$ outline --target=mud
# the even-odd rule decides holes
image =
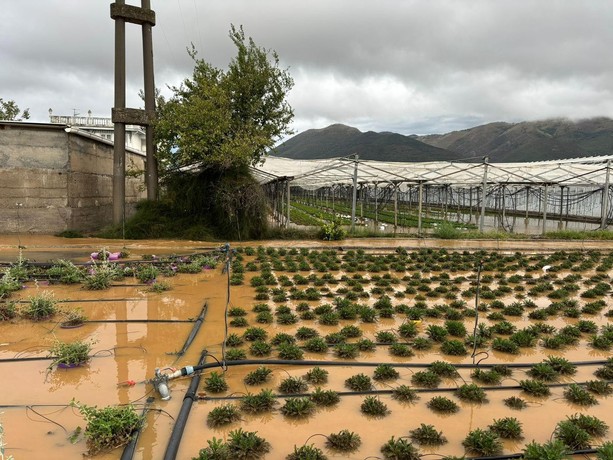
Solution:
[[[46,357],[53,339],[92,341],[94,356],[87,365],[73,369],[48,369],[49,360],[0,361],[4,375],[0,382],[0,421],[4,428],[5,453],[20,459],[81,459],[87,448],[82,439],[73,444],[69,438],[78,427],[86,428],[83,418],[71,402],[100,406],[132,403],[139,411],[147,397],[155,397],[134,458],[149,460],[162,458],[190,379],[180,378],[171,382],[172,398],[163,402],[146,381],[152,377],[156,368],[167,369],[196,364],[203,349],[220,360],[225,332],[224,315],[228,298],[227,276],[218,268],[195,274],[181,274],[166,279],[173,287],[169,292],[151,293],[133,279],[104,291],[87,291],[78,286],[62,286],[31,282],[11,298],[26,301],[32,295],[49,289],[63,308],[81,307],[91,321],[76,329],[60,329],[58,320],[36,323],[23,319],[12,322],[0,322],[0,360]],[[364,396],[344,396],[336,407],[320,409],[306,419],[290,420],[278,411],[286,400],[280,397],[276,412],[260,415],[244,415],[241,421],[219,428],[207,428],[206,417],[213,408],[230,401],[201,400],[194,402],[177,458],[194,458],[212,437],[227,439],[229,431],[239,428],[257,432],[273,446],[266,459],[280,459],[292,452],[295,445],[312,444],[324,450],[330,458],[360,459],[380,455],[380,447],[392,437],[406,436],[421,424],[432,424],[447,437],[449,443],[437,448],[421,447],[421,454],[464,455],[462,441],[470,429],[484,428],[501,417],[516,417],[523,425],[525,440],[505,443],[505,453],[519,452],[527,441],[547,442],[557,422],[577,412],[592,414],[613,427],[613,418],[605,397],[597,397],[600,404],[588,408],[572,405],[563,398],[563,388],[554,388],[549,398],[533,398],[517,390],[488,391],[488,403],[479,404],[464,403],[446,393],[460,404],[460,411],[452,416],[439,415],[426,408],[426,402],[437,393],[424,392],[414,404],[399,403],[387,395],[378,396],[392,412],[384,418],[370,418],[359,411]],[[22,236],[18,242],[13,236],[0,238],[0,262],[15,262],[20,254],[28,260],[45,261],[63,258],[86,262],[90,253],[105,248],[110,251],[127,250],[135,261],[145,254],[187,254],[220,246],[214,243],[163,241],[119,241]],[[349,324],[358,324],[366,338],[374,339],[376,332],[398,328],[403,318],[383,319],[374,324],[363,324],[358,321],[341,321],[340,326],[321,326],[315,321],[301,321],[291,326],[255,324],[252,308],[255,290],[248,285],[253,273],[246,273],[244,286],[231,286],[229,305],[245,308],[249,324],[265,328],[269,339],[278,332],[294,333],[301,325],[316,328],[322,336]],[[491,249],[513,251],[520,247],[530,251],[558,249],[559,242],[549,247],[541,241],[477,242],[417,240],[345,240],[342,248],[369,247],[374,249],[440,247],[451,249]],[[490,351],[487,363],[536,363],[551,355],[578,361],[607,359],[611,353],[588,348],[585,337],[577,345],[561,350],[548,350],[538,346],[514,355]],[[272,377],[263,385],[249,388],[242,379],[257,366],[230,366],[224,374],[231,389],[220,395],[240,395],[267,387],[275,391],[286,376],[302,376],[313,366],[271,365]],[[356,361],[430,363],[438,359],[454,363],[472,363],[470,356],[453,357],[440,354],[437,347],[428,352],[416,352],[412,358],[391,357],[387,347],[379,346],[375,352],[361,352]],[[361,435],[362,447],[353,453],[334,453],[325,447],[325,436],[346,429]],[[345,392],[344,380],[360,372],[372,376],[375,367],[329,366],[330,379],[322,388]],[[197,317],[206,301],[208,308],[204,324],[185,356],[175,357],[194,325],[189,322],[153,323],[146,320],[189,320]],[[375,382],[375,389],[387,389],[403,384],[412,386],[411,377],[417,369],[399,368],[400,378],[385,384]],[[522,396],[530,406],[521,412],[508,409],[501,400],[510,396]],[[563,242],[566,249],[608,248],[607,242]],[[442,387],[454,388],[471,379],[469,370],[461,370],[459,379],[444,379]],[[276,247],[322,247],[321,241],[273,242]],[[580,367],[573,379],[578,382],[594,379],[595,366]],[[527,378],[526,369],[515,369],[513,375],[502,382],[503,387]],[[330,350],[327,354],[305,353],[305,359],[338,361]],[[577,323],[576,319],[558,318],[549,322],[556,327]],[[119,459],[121,449],[95,456],[100,459]],[[421,336],[427,324],[444,324],[444,319],[427,319],[420,326]],[[602,314],[589,318],[601,325],[610,323]],[[520,328],[528,324],[524,317],[510,320]],[[230,327],[228,332],[241,334],[245,328]],[[474,320],[466,317],[464,323],[469,330]],[[412,295],[398,302],[411,304]],[[328,243],[323,247],[339,247],[339,243]],[[201,383],[199,393],[206,396]],[[267,302],[273,310],[276,303]]]

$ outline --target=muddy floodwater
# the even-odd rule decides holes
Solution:
[[[319,448],[330,458],[383,458],[380,448],[392,437],[405,438],[422,424],[434,426],[448,441],[440,446],[415,445],[422,455],[434,454],[432,458],[469,455],[462,443],[470,430],[486,429],[497,419],[514,416],[524,429],[522,439],[501,440],[504,454],[519,453],[530,441],[549,442],[559,421],[579,413],[596,417],[613,427],[610,396],[595,394],[595,405],[578,405],[564,397],[569,384],[596,380],[594,373],[611,355],[609,349],[590,346],[591,336],[611,327],[611,290],[595,299],[580,296],[599,282],[610,283],[610,270],[595,268],[610,254],[609,242],[477,241],[418,239],[358,239],[332,243],[296,241],[229,243],[244,270],[241,283],[231,283],[222,258],[215,268],[205,267],[199,272],[160,276],[172,289],[157,293],[134,277],[127,277],[102,290],[86,290],[81,284],[67,285],[32,279],[1,302],[16,301],[17,308],[25,308],[30,298],[48,291],[62,310],[81,308],[88,320],[78,328],[60,328],[60,318],[37,322],[22,317],[0,322],[0,422],[4,430],[4,454],[16,459],[80,459],[87,451],[85,440],[78,433],[86,424],[76,404],[101,407],[132,404],[140,414],[148,398],[152,398],[133,458],[149,460],[162,459],[192,378],[184,377],[169,381],[171,398],[164,402],[149,381],[158,369],[165,373],[196,364],[206,349],[206,364],[221,361],[229,349],[244,351],[244,358],[270,361],[264,364],[229,365],[205,370],[183,432],[176,459],[192,459],[213,438],[227,440],[232,430],[254,431],[271,445],[264,459],[282,459],[304,444]],[[484,347],[476,359],[471,357],[472,347],[460,355],[445,354],[437,342],[428,349],[414,348],[413,339],[398,335],[399,328],[408,322],[415,324],[417,337],[427,339],[430,326],[448,327],[449,289],[463,310],[475,310],[475,296],[460,294],[474,286],[475,269],[448,270],[430,267],[424,271],[388,267],[382,271],[358,268],[349,272],[341,267],[346,253],[355,251],[395,254],[400,246],[408,253],[445,249],[447,254],[480,251],[511,254],[521,251],[531,255],[530,264],[537,266],[540,258],[555,252],[586,257],[592,251],[602,255],[582,272],[574,265],[548,273],[540,268],[527,272],[526,265],[504,271],[483,271],[493,292],[501,279],[517,275],[523,279],[495,299],[506,305],[531,299],[532,303],[519,314],[504,315],[514,332],[539,323],[559,330],[590,320],[598,331],[581,334],[574,343],[556,348],[543,347],[544,336],[513,354]],[[86,264],[92,253],[101,250],[129,252],[126,261],[140,261],[146,256],[188,255],[218,250],[222,244],[190,241],[131,241],[21,236],[0,236],[0,262],[16,264],[20,257],[35,264],[63,259]],[[360,373],[373,377],[377,363],[395,364],[398,375],[390,380],[372,380],[373,394],[388,407],[386,415],[376,417],[362,413],[365,394],[342,394],[337,405],[318,408],[306,417],[285,416],[282,409],[292,395],[280,394],[279,385],[290,377],[302,377],[314,367],[309,361],[325,361],[329,380],[299,393],[309,395],[317,388],[350,393],[345,380]],[[300,328],[309,327],[320,337],[331,337],[345,326],[357,326],[360,336],[347,339],[348,344],[367,338],[377,345],[350,358],[340,357],[331,343],[326,352],[310,352],[299,339],[296,343],[303,351],[302,360],[277,365],[279,347],[271,339],[281,332],[295,337]],[[376,302],[384,295],[391,299],[393,314],[379,316],[372,322],[360,317],[323,321],[322,317],[303,315],[325,304],[332,304],[353,289],[355,302],[376,311]],[[556,377],[549,396],[533,396],[519,389],[520,381],[531,379],[528,366],[556,356],[579,364],[574,374]],[[542,293],[530,295],[530,288],[550,283],[550,293],[572,274],[578,289],[565,295],[575,302],[562,308],[579,310],[596,299],[603,303],[599,311],[588,314],[553,314],[541,321],[531,320],[529,312],[546,308],[557,300]],[[228,403],[239,409],[241,396],[258,393],[265,388],[279,396],[273,410],[255,414],[242,411],[240,420],[214,428],[206,422],[212,410]],[[91,358],[83,367],[50,369],[49,349],[56,339],[65,342],[80,340],[92,343]],[[312,258],[308,268],[291,270],[287,255],[292,248],[309,248],[338,261],[336,270],[318,269]],[[459,365],[456,377],[443,377],[436,388],[419,387],[413,377],[436,360]],[[513,365],[512,374],[493,386],[479,383],[470,376],[480,359],[482,365]],[[224,338],[231,334],[243,337],[248,328],[264,329],[263,341],[272,346],[269,354],[255,355],[248,339],[235,347],[223,347]],[[328,448],[327,436],[345,429],[360,435],[361,445],[349,453]],[[453,391],[467,382],[486,387],[486,400],[479,403],[460,400]],[[277,281],[286,277],[285,300],[276,299],[284,285],[278,283],[258,290],[254,278],[260,277],[266,263]],[[452,414],[435,413],[427,404],[434,396],[445,396],[457,403],[459,410]],[[411,347],[410,357],[391,354],[389,344],[380,343],[382,331],[394,333],[394,341]],[[213,371],[223,375],[229,389],[216,394],[205,390],[204,381]],[[392,390],[404,384],[419,391],[414,402],[402,402],[392,397]],[[272,371],[264,383],[248,386],[244,377],[263,365]],[[205,317],[201,327],[182,357],[177,356],[204,307]],[[485,305],[477,320],[490,328],[501,321],[486,317],[497,309]],[[442,312],[410,320],[408,312],[422,301],[426,310]],[[513,396],[523,398],[528,406],[522,410],[511,410],[503,401]],[[457,318],[471,335],[476,318],[467,314]],[[122,447],[95,455],[99,459],[120,459]],[[273,319],[261,322],[254,306],[266,305]],[[281,324],[279,307],[286,306],[295,319]],[[317,298],[300,298],[295,292],[311,288],[319,292]],[[604,438],[591,438],[590,446],[598,446],[611,437],[609,432]],[[226,317],[227,312],[241,307],[245,313]],[[431,283],[429,288],[410,282],[411,278]],[[258,253],[258,245],[274,249]],[[284,264],[282,270],[274,270],[274,262]],[[238,317],[246,319],[245,324],[231,322]],[[269,257],[281,248],[284,256]],[[437,286],[442,295],[429,294]],[[246,247],[257,249],[248,255]],[[491,306],[492,299],[480,299]]]

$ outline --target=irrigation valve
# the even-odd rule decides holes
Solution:
[[[170,389],[168,383],[169,381],[179,377],[193,374],[194,370],[193,366],[187,366],[180,369],[169,374],[163,374],[159,368],[155,368],[155,374],[154,378],[150,380],[156,390],[160,394],[161,399],[165,401],[171,399]]]

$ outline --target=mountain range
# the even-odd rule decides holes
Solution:
[[[552,119],[539,121],[512,123],[496,122],[454,132],[421,136],[413,135],[408,136],[389,132],[361,132],[356,128],[340,124],[334,124],[325,128],[307,130],[289,139],[275,148],[271,155],[294,159],[324,159],[358,154],[361,159],[370,160],[408,162],[449,160],[464,161],[480,161],[487,156],[490,162],[519,162],[551,160],[613,154],[613,119],[602,117],[575,121],[564,119]]]

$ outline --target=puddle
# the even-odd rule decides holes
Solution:
[[[162,458],[190,379],[182,378],[171,381],[172,399],[163,402],[146,381],[153,376],[156,368],[166,369],[196,364],[203,349],[221,359],[227,293],[227,276],[218,268],[193,275],[181,274],[167,279],[173,290],[152,294],[132,279],[103,291],[87,291],[78,286],[46,285],[30,282],[11,298],[25,302],[31,296],[44,290],[52,291],[63,309],[81,307],[90,321],[75,329],[61,329],[58,320],[36,323],[26,320],[0,323],[0,360],[46,357],[52,340],[91,340],[93,358],[83,368],[47,370],[50,360],[2,361],[4,378],[0,379],[2,402],[0,420],[5,430],[6,453],[16,458],[77,459],[87,450],[83,441],[73,444],[68,440],[75,428],[86,426],[77,409],[69,405],[72,400],[99,407],[133,403],[139,412],[148,396],[156,396],[134,458],[149,460]],[[380,447],[392,437],[406,436],[422,423],[434,425],[449,441],[439,448],[421,447],[421,454],[464,455],[461,443],[469,430],[486,427],[501,417],[516,417],[523,425],[525,440],[504,443],[506,453],[519,452],[529,440],[548,441],[558,421],[578,412],[594,415],[613,427],[613,418],[604,397],[597,397],[600,404],[588,408],[572,405],[563,398],[564,388],[554,388],[549,398],[533,398],[516,389],[487,391],[488,404],[463,403],[451,393],[442,393],[458,403],[461,410],[452,416],[438,415],[425,405],[437,392],[423,392],[414,404],[400,403],[387,394],[377,396],[391,412],[384,418],[370,418],[361,413],[360,406],[365,396],[342,396],[338,406],[319,409],[307,419],[289,419],[279,412],[286,399],[280,397],[275,412],[243,416],[241,421],[219,428],[207,428],[206,419],[212,409],[228,402],[238,405],[239,401],[201,400],[194,402],[176,458],[193,458],[213,437],[227,439],[230,430],[256,431],[272,445],[266,459],[281,459],[293,451],[294,445],[315,444],[331,458],[361,459],[380,455]],[[90,253],[103,247],[112,251],[126,247],[135,261],[143,254],[185,254],[216,246],[193,242],[157,241],[122,242],[90,239],[70,240],[39,236],[22,238],[24,258],[41,261],[68,258],[84,263]],[[299,326],[313,327],[322,337],[350,324],[359,326],[365,338],[375,341],[376,333],[396,329],[405,319],[404,314],[365,325],[358,320],[341,320],[337,326],[322,326],[315,319],[287,325],[256,323],[251,307],[257,303],[268,303],[273,314],[278,305],[288,305],[294,311],[299,301],[278,302],[254,300],[255,291],[248,282],[260,272],[245,272],[245,285],[230,288],[230,306],[245,308],[249,325],[264,328],[269,340],[277,333],[295,334]],[[485,363],[537,363],[550,356],[561,356],[571,361],[605,360],[611,353],[589,348],[585,334],[575,345],[554,351],[540,346],[522,349],[519,355],[490,351]],[[263,387],[277,392],[279,384],[289,376],[300,377],[314,366],[297,363],[293,365],[267,364],[274,372],[264,385],[246,386],[244,376],[259,365],[230,366],[225,374],[230,389],[220,395],[258,393]],[[439,359],[455,364],[471,364],[471,357],[442,355],[438,344],[430,351],[417,351],[410,359],[390,355],[389,346],[378,346],[375,351],[362,352],[350,362],[428,364]],[[344,240],[343,246],[369,246],[380,249],[398,247],[440,247],[465,249],[460,241],[438,243],[432,240]],[[362,445],[354,453],[334,453],[325,448],[325,436],[346,429],[361,435]],[[372,377],[375,367],[328,366],[329,380],[321,388],[347,392],[344,380],[361,372]],[[402,384],[414,387],[410,378],[421,368],[398,367],[399,378],[385,383],[374,382],[375,390],[388,390]],[[204,325],[183,357],[172,355],[182,347],[206,301],[207,309]],[[19,253],[14,238],[0,238],[0,260],[14,262]],[[526,398],[530,406],[522,411],[510,410],[502,401],[512,395]],[[443,379],[441,387],[453,388],[471,380],[470,369],[461,369],[459,379]],[[593,380],[596,366],[578,368],[574,381]],[[305,360],[339,361],[331,350],[326,354],[305,352]],[[542,242],[508,242],[508,252],[523,244],[529,250],[547,249]],[[528,377],[523,367],[501,382],[509,387]],[[445,325],[443,318],[425,318],[418,327],[420,336],[425,336],[427,325]],[[579,319],[556,317],[546,322],[557,328],[577,324]],[[524,316],[505,318],[519,329],[535,323]],[[472,242],[471,248],[504,249],[502,242]],[[415,294],[399,299],[391,298],[394,304],[415,305]],[[100,459],[118,459],[121,455],[119,449],[95,456]],[[602,314],[588,316],[600,327],[611,322]],[[534,299],[539,309],[546,307],[553,301],[543,296]],[[444,298],[427,298],[428,305],[449,304]],[[296,242],[295,246],[321,247],[322,242]],[[321,278],[322,272],[303,272],[283,273],[291,279],[298,273],[304,276],[314,273]],[[307,302],[311,309],[334,299]],[[229,326],[229,333],[243,334],[245,328]],[[500,299],[507,305],[517,300],[512,294]],[[470,332],[475,318],[461,319]],[[598,243],[579,244],[575,247],[607,247]],[[374,305],[375,296],[356,302]],[[393,287],[401,292],[408,284],[404,281]],[[370,291],[376,285],[363,281],[364,290]],[[479,320],[489,325],[497,323],[486,319],[484,313]],[[250,360],[249,343],[242,347]],[[345,283],[328,286],[334,292]],[[288,242],[277,242],[271,246],[289,246]],[[558,280],[572,272],[558,272]],[[278,351],[263,359],[275,360]],[[391,273],[401,279],[406,273]],[[344,273],[336,271],[333,276],[340,278]],[[198,393],[206,393],[201,382]],[[459,289],[468,289],[467,281]]]

